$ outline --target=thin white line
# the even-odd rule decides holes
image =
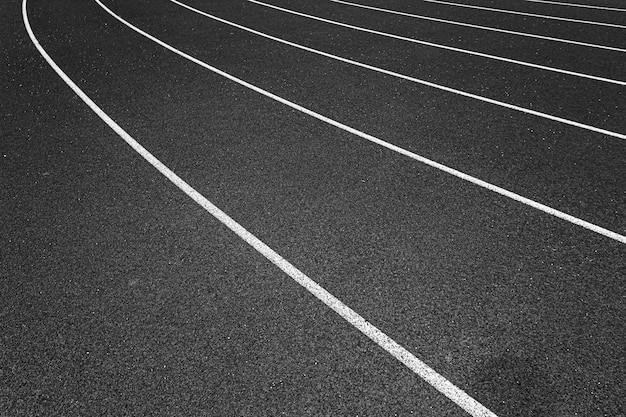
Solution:
[[[95,0],[99,5],[115,18],[133,30],[169,50],[211,71],[252,90],[281,103],[331,125],[398,153],[469,182],[544,212],[622,243],[626,243],[626,236],[622,235],[532,200],[492,184],[409,151],[378,138],[336,121],[297,104],[276,95],[231,75],[183,52],[138,28],[114,13],[102,4],[100,0]]]
[[[498,417],[494,413],[442,376],[334,296],[302,272],[212,203],[172,171],[127,133],[98,106],[68,77],[46,52],[35,37],[28,19],[26,6],[27,0],[23,0],[22,9],[24,23],[31,40],[43,57],[68,86],[113,130],[128,144],[163,175],[208,212],[303,287],[390,354],[471,415],[475,417]],[[110,12],[107,8],[98,1],[101,7]]]
[[[626,52],[626,49],[622,48],[583,42],[546,36],[502,29],[472,24],[467,23],[436,18],[392,10],[370,6],[339,0],[330,0],[328,1],[352,6],[403,16],[442,23],[490,31],[527,37],[570,44],[581,46],[621,52]]]
[[[256,0],[248,0],[249,2],[291,14],[347,28],[355,30],[387,37],[409,42],[452,51],[481,57],[504,62],[568,75],[583,78],[624,86],[626,86],[626,81],[623,81],[596,76],[576,72],[512,59],[464,49],[453,47],[406,37],[347,24],[303,13],[269,4]]]
[[[303,50],[353,65],[368,69],[376,72],[402,79],[466,97],[536,116],[558,122],[621,139],[626,139],[626,134],[623,134],[592,126],[560,117],[510,104],[459,90],[412,77],[387,70],[334,55],[288,41],[260,32],[201,11],[176,0],[169,0],[174,3],[194,12],[226,24],[272,40]]]
[[[513,11],[501,9],[478,6],[438,0],[421,0],[421,1],[446,5],[476,9],[489,11],[502,13],[519,15],[539,18],[555,20],[594,25],[624,29],[626,26],[622,25],[616,24],[575,19],[544,15]]]
[[[600,6],[588,5],[573,3],[559,2],[555,1],[539,0],[523,0],[528,2],[543,3],[558,5],[574,7],[596,9],[610,11],[626,12],[626,9],[615,8],[609,7]]]

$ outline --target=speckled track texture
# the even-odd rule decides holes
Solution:
[[[166,50],[117,22],[92,0],[28,0],[32,30],[56,63],[115,121],[184,180],[322,286],[500,417],[625,416],[626,246],[394,153],[246,89]],[[199,207],[136,154],[69,89],[36,51],[23,25],[20,0],[2,0],[0,14],[0,416],[465,416],[462,410],[343,320]],[[105,4],[129,22],[198,59],[307,108],[416,153],[618,233],[626,234],[626,141],[469,99],[315,55],[218,23],[165,0],[105,0]],[[322,51],[450,87],[626,134],[626,87],[497,62],[338,27],[239,0],[185,0],[186,4],[254,29]],[[626,53],[588,48],[396,16],[321,0],[271,0],[272,4],[358,26],[467,49],[625,81]],[[434,17],[626,48],[626,30],[492,13],[412,0],[353,0],[363,4]],[[626,25],[626,13],[519,1],[463,0],[472,4]],[[587,0],[587,4],[626,7],[621,0]]]

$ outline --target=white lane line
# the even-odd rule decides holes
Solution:
[[[163,175],[208,212],[261,254],[361,332],[459,406],[474,417],[498,417],[488,409],[427,365],[376,327],[370,323],[294,266],[212,203],[178,176],[134,139],[113,120],[72,81],[52,59],[36,39],[29,22],[27,12],[27,0],[23,0],[22,7],[23,20],[31,40],[44,59],[73,91],[112,129],[128,144]],[[101,6],[108,9],[98,1]]]
[[[459,171],[414,153],[327,117],[260,88],[229,74],[185,53],[129,23],[102,4],[100,0],[95,0],[101,7],[119,21],[128,27],[165,48],[209,70],[256,92],[324,122],[393,151],[459,178],[499,194],[571,223],[587,229],[622,243],[626,243],[626,236],[622,235],[550,207]]]
[[[583,42],[540,35],[514,31],[490,27],[443,19],[436,18],[393,10],[364,5],[341,0],[329,0],[329,1],[342,4],[367,9],[413,18],[441,23],[454,25],[489,31],[539,39],[593,48],[621,52],[626,52],[626,49],[622,48]]]
[[[218,17],[194,8],[176,0],[169,0],[174,3],[194,12],[209,18],[274,41],[329,58],[387,75],[459,95],[513,110],[584,129],[590,131],[621,139],[626,139],[626,134],[619,133],[548,114],[481,96],[405,75],[334,55],[298,44],[275,37]]]
[[[625,29],[626,26],[617,24],[608,23],[584,20],[575,19],[529,13],[513,11],[509,10],[485,7],[438,0],[420,0],[426,2],[447,5],[451,6],[468,8],[487,11],[518,15],[552,20],[556,20],[577,23]]]
[[[558,5],[564,6],[584,8],[594,9],[601,10],[609,11],[626,12],[626,9],[617,8],[600,6],[572,3],[552,1],[544,0],[522,0],[529,2],[542,3]]]
[[[583,78],[624,86],[626,86],[626,81],[623,81],[602,77],[561,69],[517,60],[493,55],[464,49],[444,45],[402,36],[365,28],[344,23],[307,14],[266,3],[256,0],[246,0],[252,3],[284,12],[318,21],[351,29],[395,39],[427,46],[481,57],[499,61],[523,66]]]

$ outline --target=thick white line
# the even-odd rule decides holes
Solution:
[[[355,30],[391,38],[418,44],[427,46],[481,57],[499,61],[562,74],[604,82],[624,86],[626,86],[626,81],[623,81],[596,76],[586,74],[527,62],[488,54],[434,43],[374,30],[360,27],[344,23],[307,14],[266,3],[256,0],[248,0],[249,2],[291,14]]]
[[[341,0],[329,0],[329,1],[341,4],[367,9],[413,18],[441,23],[454,25],[489,31],[539,39],[587,47],[620,52],[626,52],[626,49],[622,48],[583,42],[534,34],[527,33],[508,30],[490,27],[443,19],[436,18],[393,10],[364,5]]]
[[[330,293],[294,266],[212,203],[178,176],[134,139],[114,121],[73,82],[51,58],[37,40],[29,23],[26,5],[28,0],[23,0],[22,11],[25,26],[32,42],[43,57],[54,70],[73,91],[112,129],[129,145],[171,182],[242,239],[334,311],[410,369],[455,403],[474,417],[497,417],[496,415],[416,357]],[[98,1],[103,8],[108,9]]]
[[[260,88],[229,74],[185,53],[138,28],[114,13],[98,0],[95,0],[100,6],[115,18],[131,29],[169,50],[213,72],[252,90],[310,116],[386,148],[454,176],[509,198],[561,219],[592,231],[622,243],[626,243],[626,236],[622,235],[532,200],[457,170],[436,162],[346,125],[315,112]]]
[[[421,0],[421,1],[452,6],[469,8],[502,13],[519,15],[538,18],[571,22],[601,26],[619,28],[624,29],[626,26],[622,25],[601,22],[582,20],[552,16],[537,14],[513,11],[501,9],[478,6],[438,0]]]
[[[542,3],[574,7],[594,9],[609,11],[626,12],[626,9],[624,9],[609,7],[590,5],[562,2],[543,0],[522,0],[529,2]]]
[[[437,89],[510,109],[569,125],[621,139],[626,139],[626,134],[611,131],[541,112],[529,109],[470,93],[401,74],[327,53],[275,37],[246,27],[212,15],[187,5],[176,0],[169,0],[174,3],[194,12],[215,20],[251,33],[303,50],[353,65],[368,69],[373,71]]]

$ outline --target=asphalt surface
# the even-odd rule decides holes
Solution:
[[[282,105],[179,57],[122,25],[91,0],[27,1],[34,34],[56,62],[99,106],[144,146],[203,195],[354,310],[499,416],[625,416],[626,383],[626,246],[406,158]],[[463,416],[467,414],[316,299],[187,197],[132,150],[73,93],[41,57],[26,34],[18,0],[0,3],[0,330],[0,416],[144,416],[373,415]],[[621,234],[626,234],[626,141],[429,88],[288,47],[200,16],[165,0],[105,0],[115,13],[156,37],[224,71],[324,115],[419,154]],[[187,4],[232,21],[316,49],[469,92],[626,134],[624,87],[500,63],[341,28],[238,0],[186,0]],[[323,1],[271,0],[272,4],[368,28],[624,81],[626,62],[622,53],[558,44],[387,15]],[[360,4],[625,48],[625,30],[510,16],[407,0],[359,0]],[[625,24],[626,14],[526,2],[506,2],[509,9]],[[621,0],[595,0],[594,4],[623,7]],[[471,4],[504,5],[476,0]]]

